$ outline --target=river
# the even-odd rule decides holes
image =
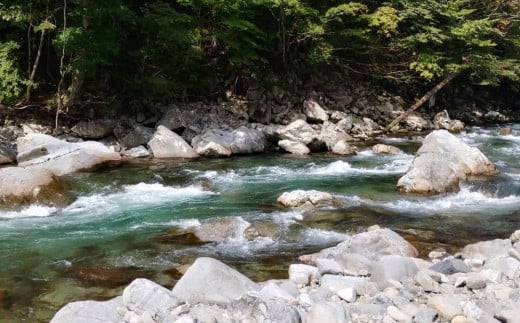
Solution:
[[[284,154],[270,154],[186,162],[173,160],[127,162],[118,167],[90,173],[81,173],[65,178],[77,197],[72,204],[62,209],[34,205],[19,211],[0,211],[0,322],[47,322],[64,303],[82,299],[106,299],[119,294],[128,282],[137,277],[146,277],[166,286],[172,287],[178,274],[174,269],[200,256],[209,256],[221,259],[257,281],[286,277],[288,265],[300,255],[327,247],[342,241],[347,233],[362,230],[371,225],[378,224],[395,230],[419,248],[423,257],[434,248],[442,247],[452,251],[469,242],[507,236],[520,226],[520,124],[513,124],[513,136],[498,136],[498,127],[471,128],[458,135],[463,141],[482,150],[498,167],[500,174],[490,180],[479,180],[464,184],[459,192],[435,196],[404,195],[395,191],[395,184],[413,160],[413,155],[421,143],[421,138],[385,138],[377,141],[397,146],[404,151],[398,155],[376,155],[367,148],[360,148],[358,155],[345,157],[323,154],[300,157]],[[216,217],[240,216],[244,228],[253,223],[260,223],[271,230],[272,235],[249,240],[239,235],[216,243],[200,244],[164,238],[171,231],[200,225]],[[342,200],[344,206],[338,209],[327,208],[307,214],[281,209],[275,202],[280,193],[295,189],[314,189],[332,193]]]

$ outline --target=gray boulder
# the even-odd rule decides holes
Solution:
[[[304,144],[308,144],[314,140],[317,136],[314,130],[308,123],[303,120],[299,119],[291,123],[284,127],[277,129],[277,134],[280,139],[285,139],[293,141],[300,142]]]
[[[172,291],[174,295],[182,300],[192,304],[196,303],[213,304],[224,304],[239,299],[247,293],[253,291],[259,291],[261,287],[242,274],[221,262],[213,258],[201,257],[194,262],[174,287]]]
[[[404,123],[406,127],[406,129],[413,131],[421,131],[433,129],[433,123],[428,120],[427,120],[420,116],[414,114],[407,116],[404,121]]]
[[[321,302],[314,305],[306,318],[306,323],[325,323],[323,322],[332,323],[345,323],[350,322],[350,315],[340,303],[332,302]]]
[[[323,123],[329,119],[329,117],[327,113],[315,100],[310,99],[305,101],[304,100],[303,106],[304,104],[304,111],[308,120],[310,121]]]
[[[466,264],[465,262],[459,259],[447,259],[445,260],[437,263],[431,266],[429,269],[446,275],[451,275],[457,273],[466,273],[470,271],[470,269]]]
[[[500,257],[507,257],[510,255],[508,253],[512,246],[511,240],[507,239],[496,239],[494,240],[477,242],[477,243],[467,245],[463,248],[462,253],[462,257],[466,259],[470,259],[474,258],[486,260],[489,260]]]
[[[331,275],[324,275],[321,279],[321,288],[327,289],[333,293],[337,293],[339,291],[343,289],[350,288],[354,289],[358,294],[362,294],[360,292],[362,288],[366,283],[365,279],[358,277],[347,276]]]
[[[369,260],[379,260],[382,256],[389,255],[395,255],[407,257],[417,257],[419,254],[417,249],[396,233],[389,229],[378,229],[354,235],[335,247],[328,248],[314,254],[300,256],[298,259],[304,263],[313,264],[317,258],[329,258],[336,259],[336,261],[341,262],[341,258],[343,254],[355,254],[360,255]]]
[[[147,144],[153,137],[154,133],[153,129],[137,125],[130,131],[121,138],[121,143],[124,147],[128,148],[132,148]]]
[[[328,150],[332,150],[332,149],[338,142],[343,141],[347,142],[353,140],[353,138],[339,127],[332,123],[327,121],[322,125],[321,130],[319,137],[319,140],[325,144]]]
[[[278,146],[283,149],[283,150],[292,154],[299,155],[307,155],[310,153],[310,149],[304,144],[300,142],[284,139],[286,140],[281,140],[278,142]]]
[[[356,148],[350,145],[344,140],[339,140],[332,148],[332,153],[339,155],[356,155]]]
[[[93,169],[107,163],[113,162],[117,162],[121,160],[120,154],[115,152],[102,144],[98,142],[90,141],[75,143],[69,143],[44,134],[33,133],[17,139],[18,153],[17,159],[20,167],[35,166],[49,170],[57,176],[60,176],[83,170]]]
[[[172,310],[183,303],[169,290],[147,279],[140,278],[134,280],[131,284],[126,287],[123,293],[123,304],[131,311],[139,315],[140,315],[147,311],[151,313],[154,316],[165,316]]]
[[[337,207],[341,205],[340,201],[335,197],[329,193],[312,190],[307,191],[303,190],[294,190],[296,191],[285,192],[280,196],[278,197],[277,202],[285,207],[298,208],[310,208],[323,207],[330,206]]]
[[[376,283],[379,288],[384,288],[388,286],[388,282],[392,280],[395,281],[401,281],[406,278],[412,277],[418,273],[418,267],[412,259],[405,257],[392,255],[390,256],[384,256],[378,261],[373,264],[371,272],[371,277],[373,282]]]
[[[317,267],[307,265],[303,264],[290,264],[288,273],[289,275],[289,280],[295,283],[298,287],[313,286],[318,285],[320,281],[321,276]]]
[[[112,134],[114,129],[115,125],[113,121],[101,120],[95,120],[91,121],[81,121],[70,129],[81,138],[90,139],[99,139],[104,138]]]
[[[144,146],[139,146],[126,150],[125,149],[122,153],[123,156],[128,157],[135,158],[139,158],[150,157],[151,154],[150,153]]]
[[[150,141],[149,140],[148,145],[152,153],[155,158],[195,158],[200,157],[180,136],[161,125],[160,125]]]
[[[232,154],[247,154],[263,152],[267,144],[266,137],[262,131],[245,127],[240,127],[232,131],[226,131],[218,129],[210,129],[205,131],[201,134],[193,138],[192,143],[193,147],[199,154],[207,156],[228,156]]]
[[[102,302],[94,301],[82,301],[69,303],[58,311],[50,321],[52,323],[75,323],[118,322],[122,319],[119,315],[117,309],[123,305],[122,297],[117,297],[110,300]]]
[[[493,175],[497,172],[495,167],[484,154],[483,154],[476,148],[472,148],[445,130],[438,130],[431,133],[425,138],[421,147],[417,152],[415,159],[406,174],[399,179],[397,187],[400,191],[418,193],[440,193],[450,191],[457,191],[459,188],[459,181],[467,179],[469,176],[488,175]]]

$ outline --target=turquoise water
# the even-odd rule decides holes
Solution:
[[[456,248],[474,240],[507,236],[520,226],[520,169],[517,161],[520,156],[520,125],[513,125],[513,136],[499,137],[497,127],[473,128],[458,136],[469,144],[478,147],[499,167],[500,174],[491,180],[468,183],[457,193],[434,196],[403,195],[395,191],[395,184],[410,164],[420,143],[419,139],[393,138],[378,140],[402,148],[404,153],[394,156],[375,155],[369,149],[360,149],[359,155],[346,157],[324,154],[303,157],[275,154],[184,162],[174,160],[129,162],[116,168],[71,176],[66,179],[77,197],[74,203],[62,210],[35,205],[17,212],[0,211],[0,322],[47,322],[59,307],[72,300],[87,299],[105,299],[120,293],[128,282],[137,277],[147,277],[167,286],[173,286],[178,275],[174,269],[189,263],[196,257],[206,255],[224,260],[257,281],[285,276],[288,264],[300,255],[333,245],[343,240],[346,233],[355,232],[374,224],[390,227],[402,234],[425,253],[435,247]],[[210,219],[229,216],[241,217],[245,223],[267,223],[274,232],[271,236],[248,240],[239,236],[216,243],[200,244],[161,239],[169,232],[199,225]],[[309,214],[282,209],[276,203],[276,198],[286,190],[315,189],[333,193],[341,199],[344,206],[338,209],[318,210]]]

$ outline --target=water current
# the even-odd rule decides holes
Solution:
[[[146,277],[171,288],[179,276],[178,268],[203,255],[221,259],[257,281],[286,277],[288,265],[300,255],[322,249],[344,240],[346,234],[356,232],[375,224],[391,228],[405,237],[421,250],[423,256],[432,249],[442,247],[452,251],[469,242],[506,236],[520,227],[520,125],[514,124],[512,136],[498,136],[498,127],[472,128],[458,135],[463,141],[482,150],[497,166],[500,172],[495,178],[465,183],[459,192],[435,196],[404,195],[394,190],[397,179],[405,172],[421,142],[421,138],[379,138],[379,142],[399,146],[404,152],[398,155],[376,155],[367,148],[360,148],[358,155],[345,157],[327,154],[299,157],[283,154],[258,155],[187,162],[174,160],[127,162],[120,166],[91,173],[80,173],[66,178],[76,198],[72,204],[62,209],[35,205],[16,211],[0,210],[0,322],[47,322],[62,305],[70,301],[84,299],[105,299],[118,295],[133,278]],[[251,224],[262,224],[271,234],[250,239],[234,233],[222,241],[203,244],[168,238],[168,233],[202,225],[207,221],[230,216],[241,218],[239,232]],[[295,189],[314,189],[332,193],[342,200],[343,206],[337,209],[327,208],[308,213],[286,210],[277,206],[276,199],[282,192]]]

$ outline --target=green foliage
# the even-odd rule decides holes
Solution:
[[[16,60],[16,52],[19,48],[18,44],[12,41],[4,43],[0,43],[0,103],[11,104],[19,97],[22,92],[22,79],[20,75]]]

